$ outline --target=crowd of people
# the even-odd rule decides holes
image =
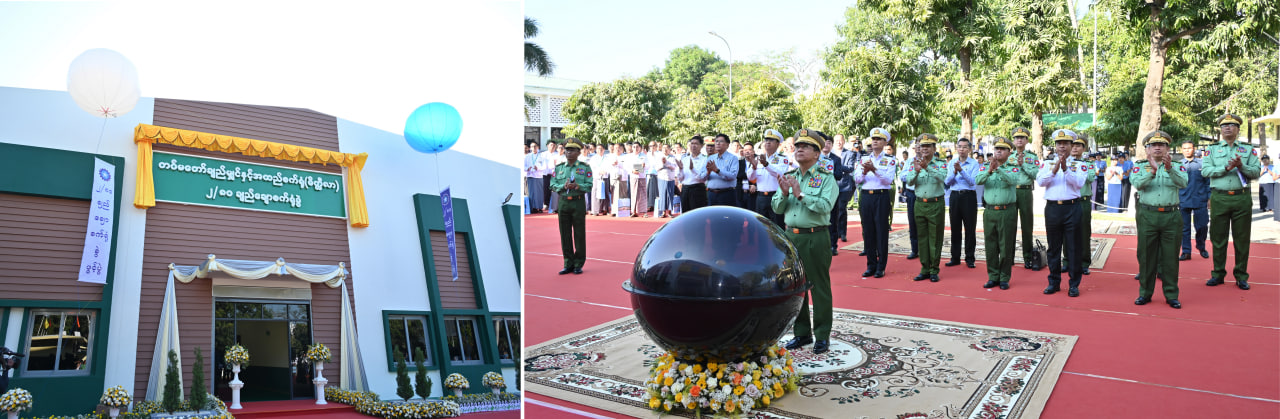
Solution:
[[[559,212],[566,265],[561,274],[580,273],[585,254],[581,218],[586,216],[671,217],[709,205],[728,205],[754,211],[784,229],[802,255],[814,289],[815,325],[797,323],[798,338],[788,348],[815,342],[824,350],[829,326],[830,290],[829,265],[847,236],[849,208],[857,207],[866,261],[863,277],[883,278],[888,261],[888,239],[895,201],[906,205],[911,250],[907,258],[922,264],[914,280],[939,282],[945,216],[950,218],[951,257],[944,266],[975,268],[977,209],[982,208],[987,277],[985,288],[1009,289],[1018,230],[1025,270],[1049,270],[1044,295],[1060,292],[1066,275],[1068,297],[1079,297],[1082,275],[1089,275],[1092,211],[1136,211],[1140,292],[1135,304],[1148,304],[1159,279],[1167,305],[1181,309],[1178,291],[1178,261],[1190,259],[1192,238],[1201,257],[1209,258],[1205,239],[1212,241],[1214,267],[1207,286],[1225,283],[1228,235],[1234,242],[1235,265],[1231,275],[1239,289],[1249,290],[1247,267],[1252,203],[1249,183],[1258,181],[1263,210],[1269,209],[1266,197],[1278,177],[1268,158],[1237,137],[1242,119],[1230,114],[1218,118],[1222,141],[1201,149],[1193,139],[1177,143],[1164,131],[1150,132],[1142,142],[1148,158],[1130,162],[1126,153],[1116,153],[1110,165],[1104,153],[1089,151],[1086,139],[1069,129],[1056,130],[1050,138],[1054,145],[1044,160],[1028,147],[1031,131],[1018,127],[1007,137],[995,136],[989,147],[960,137],[951,149],[940,152],[937,136],[925,133],[914,138],[900,156],[895,155],[889,130],[875,127],[864,141],[805,129],[786,139],[778,130],[764,130],[759,144],[743,143],[724,134],[690,137],[686,144],[585,144],[575,139],[549,143],[548,152],[539,152],[538,143],[529,143],[524,167],[530,212]],[[1044,260],[1039,259],[1033,236],[1033,189],[1042,188],[1047,249]],[[817,341],[798,333],[816,331]],[[816,247],[826,257],[811,256]]]

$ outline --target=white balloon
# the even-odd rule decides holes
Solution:
[[[112,118],[124,115],[134,108],[140,96],[140,91],[137,72],[133,64],[124,56],[113,50],[99,48],[86,51],[72,61],[68,75],[68,91],[79,106],[94,116]]]

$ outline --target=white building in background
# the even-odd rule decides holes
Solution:
[[[562,139],[566,136],[561,132],[562,128],[571,122],[562,113],[563,106],[576,90],[591,82],[549,77],[541,77],[530,74],[525,74],[525,94],[534,98],[538,102],[534,108],[526,104],[527,117],[525,123],[523,142],[538,141],[540,146],[544,146],[549,139]]]

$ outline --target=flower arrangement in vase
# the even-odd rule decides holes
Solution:
[[[446,379],[445,384],[445,388],[452,389],[455,396],[461,396],[462,390],[469,389],[469,381],[462,375],[458,373],[452,373]]]
[[[489,371],[483,377],[483,385],[491,389],[495,394],[499,394],[506,386],[503,376],[499,373],[494,371]]]

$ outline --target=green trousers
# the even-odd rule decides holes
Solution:
[[[928,275],[934,275],[940,272],[939,267],[944,229],[944,200],[929,202],[916,201],[914,211],[915,223],[918,230],[919,258],[921,265],[921,274]]]
[[[983,211],[984,244],[986,252],[988,279],[995,282],[1008,283],[1010,279],[1014,258],[1014,251],[1016,232],[1016,221],[1017,215],[1015,207],[995,211],[989,203]]]
[[[1234,243],[1234,252],[1235,262],[1233,273],[1235,281],[1248,281],[1249,275],[1247,270],[1250,247],[1252,199],[1248,193],[1233,195],[1229,195],[1213,192],[1210,199],[1210,235],[1213,251],[1213,264],[1212,277],[1225,280],[1226,252],[1228,241],[1228,231]]]
[[[1020,224],[1021,231],[1022,253],[1024,260],[1030,260],[1034,251],[1034,240],[1033,231],[1034,227],[1033,208],[1032,204],[1033,198],[1033,189],[1026,189],[1018,188],[1016,191],[1016,201],[1017,223]],[[1042,263],[1047,263],[1047,261],[1042,261]]]
[[[794,336],[815,336],[815,340],[829,340],[833,322],[830,268],[832,258],[828,233],[825,229],[818,232],[797,234],[788,229],[786,234],[798,251],[807,280],[812,284],[812,288],[806,295],[798,315],[794,323]],[[812,325],[810,321],[810,294],[814,305]]]
[[[1090,266],[1092,261],[1092,251],[1091,238],[1092,234],[1091,221],[1092,205],[1091,196],[1082,196],[1081,209],[1081,218],[1078,228],[1080,232],[1080,249],[1079,254],[1082,265],[1082,269]],[[1065,261],[1065,251],[1063,255]]]
[[[572,198],[561,195],[558,202],[558,220],[562,254],[564,259],[564,269],[570,269],[581,268],[585,262],[586,256],[585,225],[586,206],[585,201],[581,196]]]
[[[1160,212],[1144,209],[1136,212],[1138,240],[1137,254],[1139,266],[1140,297],[1150,298],[1153,294],[1158,273],[1161,278],[1163,294],[1166,300],[1178,299],[1179,291],[1178,284],[1179,262],[1177,258],[1180,252],[1182,223],[1181,213],[1177,211]]]

